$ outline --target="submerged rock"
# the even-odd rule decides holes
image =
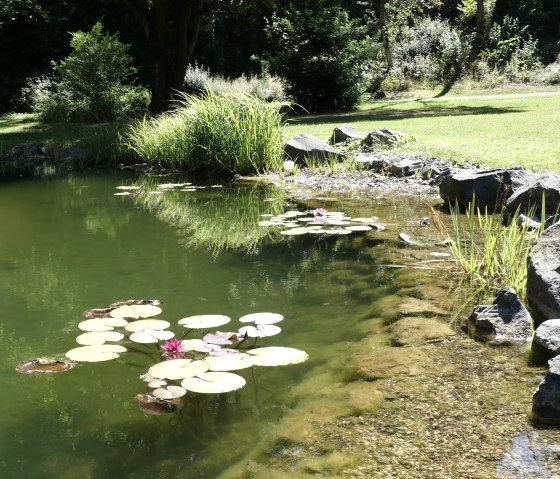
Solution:
[[[537,353],[544,353],[550,357],[560,354],[560,319],[552,319],[544,322],[536,329],[533,341],[533,347]]]
[[[17,365],[15,369],[18,372],[26,374],[40,374],[60,372],[66,371],[75,367],[77,363],[73,361],[56,359],[45,357],[40,357],[25,361]]]
[[[519,299],[515,290],[510,288],[500,292],[494,301],[491,305],[479,305],[475,307],[473,312],[469,319],[473,323],[475,335],[483,339],[492,341],[497,344],[507,344],[522,343],[530,340],[532,336],[532,319],[528,311]]]
[[[419,345],[424,343],[439,342],[451,337],[456,334],[450,326],[445,322],[430,318],[420,317],[405,317],[392,324],[389,328],[391,335],[391,342],[396,346],[404,346]]]
[[[167,399],[160,399],[150,394],[137,394],[134,398],[139,404],[139,408],[145,413],[151,415],[162,415],[177,412],[182,406],[182,400],[178,398],[166,400]]]
[[[286,142],[284,146],[284,154],[286,158],[295,162],[306,163],[309,158],[312,158],[321,161],[325,161],[329,157],[334,157],[341,160],[346,156],[341,151],[321,140],[308,134],[298,134]]]
[[[532,412],[535,419],[541,422],[552,424],[560,424],[560,355],[548,361],[548,370],[544,378],[539,385],[536,390],[533,397],[533,405]]]
[[[527,280],[526,293],[529,303],[543,315],[545,319],[560,318],[560,223],[556,223],[545,230],[533,246],[529,255],[527,265]]]

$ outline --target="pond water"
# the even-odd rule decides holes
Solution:
[[[309,376],[329,368],[340,369],[359,335],[357,325],[371,316],[371,302],[397,288],[392,271],[381,266],[376,247],[387,242],[371,233],[358,233],[343,237],[305,236],[290,238],[267,234],[267,227],[254,227],[263,214],[275,214],[291,209],[306,210],[306,206],[289,203],[280,191],[261,187],[226,186],[179,193],[190,199],[165,202],[161,199],[141,206],[133,197],[114,196],[117,185],[133,183],[133,178],[109,174],[7,183],[0,185],[0,303],[2,307],[0,334],[3,415],[0,419],[0,478],[25,478],[214,478],[237,462],[264,439],[296,401],[293,390]],[[141,412],[133,396],[147,391],[139,376],[158,360],[153,346],[147,347],[148,354],[128,352],[116,360],[100,363],[84,363],[67,372],[47,375],[20,375],[13,370],[20,361],[44,355],[58,356],[77,346],[75,340],[84,310],[131,298],[161,299],[164,303],[161,317],[175,325],[180,318],[198,314],[227,314],[234,319],[232,330],[240,326],[236,319],[251,312],[268,311],[283,313],[282,334],[264,340],[265,345],[286,346],[305,350],[311,358],[303,364],[241,372],[248,384],[237,392],[220,395],[186,394],[183,408],[175,414],[154,417]],[[405,206],[409,217],[426,215],[422,206],[387,201],[340,204],[325,200],[314,205],[341,208],[352,216],[380,215],[382,222],[393,222]]]

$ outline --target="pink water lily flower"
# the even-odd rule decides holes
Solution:
[[[177,353],[184,352],[185,348],[185,347],[182,340],[175,339],[171,339],[171,340],[166,341],[166,343],[160,347],[165,351],[171,353]]]
[[[327,210],[323,208],[316,208],[313,213],[314,217],[322,217],[326,216]]]

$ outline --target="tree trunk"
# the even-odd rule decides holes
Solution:
[[[379,17],[379,22],[380,30],[382,35],[382,39],[384,51],[388,68],[389,69],[393,67],[393,55],[392,46],[390,41],[388,29],[387,25],[386,6],[387,0],[381,0],[380,4]]]
[[[476,12],[476,36],[479,42],[481,41],[484,35],[485,17],[484,0],[477,0],[476,7],[477,5]]]
[[[151,2],[147,0],[125,0],[130,9],[141,24],[151,48],[152,62],[152,98],[150,108],[154,113],[159,113],[168,109],[176,93],[181,89],[187,67],[199,34],[200,25],[208,0],[155,0]]]

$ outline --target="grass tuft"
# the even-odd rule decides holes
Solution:
[[[221,174],[246,174],[281,168],[282,162],[282,117],[279,111],[281,104],[270,104],[251,96],[237,93],[217,94],[210,91],[200,96],[184,95],[173,111],[152,119],[145,119],[133,125],[130,129],[125,140],[128,146],[141,160],[187,171]]]

